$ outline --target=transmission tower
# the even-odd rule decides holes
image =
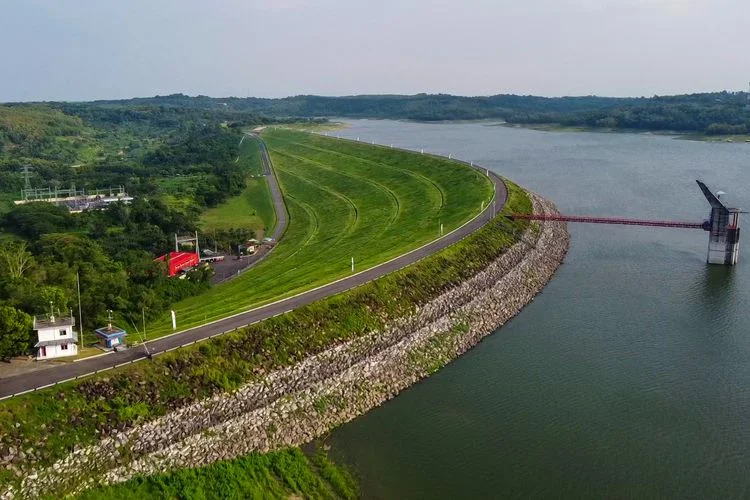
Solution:
[[[24,174],[25,186],[25,190],[30,190],[31,188],[30,175],[32,170],[30,166],[26,165],[25,164],[22,168],[22,173]]]

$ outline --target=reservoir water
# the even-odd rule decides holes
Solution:
[[[334,457],[350,465],[360,478],[365,498],[402,498],[609,497],[735,498],[750,497],[750,240],[745,238],[738,267],[705,265],[706,233],[696,230],[570,224],[572,243],[566,261],[548,286],[522,313],[464,356],[391,401],[333,432],[327,440]],[[607,216],[702,221],[710,210],[694,179],[701,178],[714,190],[725,190],[727,204],[750,208],[750,144],[702,143],[646,134],[570,133],[540,132],[480,124],[426,124],[363,120],[333,134],[473,160],[554,201],[563,213]],[[743,220],[750,232],[750,215]]]

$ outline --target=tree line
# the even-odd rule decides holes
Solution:
[[[224,112],[249,112],[267,116],[286,117],[296,116],[406,119],[426,121],[481,119],[499,119],[518,124],[556,124],[597,128],[617,128],[641,130],[667,130],[711,134],[728,134],[747,133],[750,126],[747,92],[719,92],[666,96],[623,98],[591,96],[548,98],[544,97],[506,94],[469,97],[439,94],[395,95],[364,95],[337,97],[302,95],[277,99],[249,98],[213,98],[205,96],[190,97],[182,94],[118,101],[105,101],[107,105],[156,105],[166,108],[185,108],[207,110],[220,109]]]

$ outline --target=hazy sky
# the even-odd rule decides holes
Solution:
[[[745,90],[750,79],[750,0],[391,0],[369,1],[345,0],[69,0],[0,0],[0,101],[39,100],[81,100],[143,96],[181,92],[192,95],[274,97],[301,94],[344,95],[368,93],[396,93],[441,92],[464,95],[508,93],[547,95],[650,95],[726,89]]]

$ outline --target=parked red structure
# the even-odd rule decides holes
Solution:
[[[168,269],[168,275],[171,277],[176,275],[181,271],[191,268],[199,264],[200,260],[199,254],[191,252],[171,252],[168,254],[157,258],[156,261],[166,261]]]

